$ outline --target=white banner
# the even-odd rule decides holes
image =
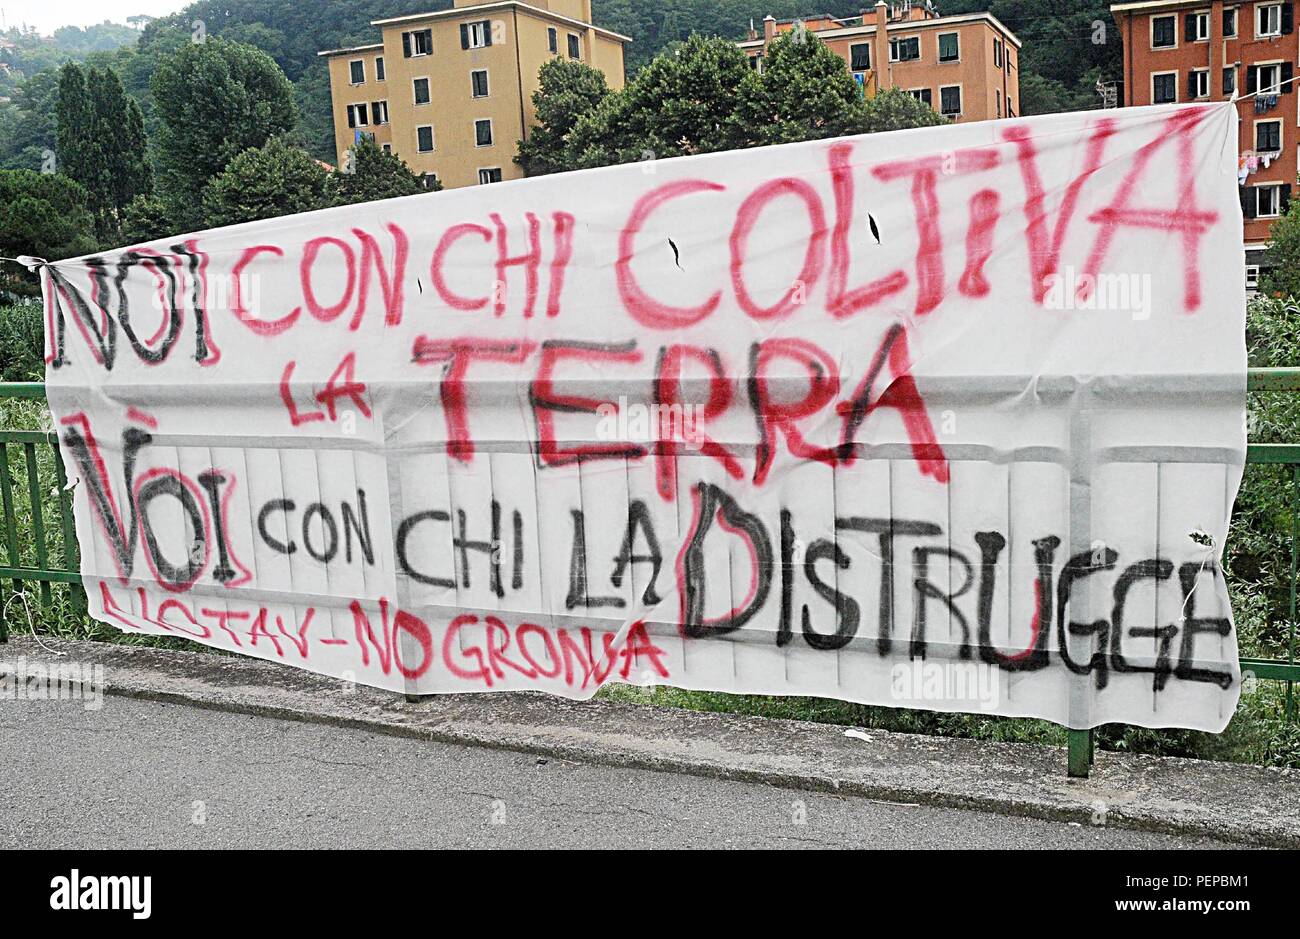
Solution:
[[[130,632],[165,634],[410,694],[538,689],[581,699],[611,681],[752,693],[814,695],[885,705],[1037,716],[1081,728],[1109,722],[1222,730],[1239,690],[1236,638],[1219,561],[1245,454],[1244,286],[1234,107],[1226,105],[1124,109],[939,127],[615,167],[329,210],[190,235],[45,267],[49,396],[74,491],[82,571],[94,616]]]

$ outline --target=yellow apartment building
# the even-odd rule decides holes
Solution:
[[[941,16],[929,0],[901,0],[889,5],[882,0],[858,17],[838,19],[822,15],[779,21],[770,15],[763,20],[761,33],[752,27],[748,39],[740,42],[753,67],[761,70],[766,46],[782,33],[798,29],[808,30],[842,58],[867,97],[885,88],[899,88],[916,97],[956,123],[1014,117],[1021,111],[1017,72],[1021,41],[993,15],[986,12]]]
[[[329,69],[336,150],[340,166],[361,134],[371,135],[383,149],[399,154],[415,172],[435,175],[446,188],[492,183],[524,175],[512,159],[535,121],[532,97],[539,84],[538,71],[545,62],[559,55],[579,60],[603,72],[611,89],[622,89],[625,80],[624,46],[631,38],[593,25],[590,0],[455,0],[452,9],[372,21],[381,34],[379,43],[321,52]]]

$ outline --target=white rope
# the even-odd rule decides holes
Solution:
[[[1238,95],[1233,97],[1230,103],[1236,104],[1239,101],[1248,100],[1263,94],[1277,94],[1282,86],[1296,81],[1300,76],[1293,76],[1293,77],[1264,89],[1260,89],[1255,92],[1245,95]]]
[[[34,618],[24,590],[14,590],[13,595],[5,604],[4,609],[0,611],[0,619],[7,615],[9,607],[15,599],[21,599],[26,613],[29,629],[34,639],[42,650],[56,657],[68,654],[54,649],[45,644],[34,628]]]

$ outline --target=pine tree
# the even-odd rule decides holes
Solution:
[[[123,210],[136,196],[148,194],[151,187],[151,175],[146,157],[146,142],[141,111],[136,103],[127,97],[119,77],[110,69],[91,68],[88,73],[70,62],[60,71],[59,96],[56,108],[57,140],[56,160],[59,171],[79,183],[86,192],[87,205],[94,217],[96,231],[101,241],[112,242],[120,230]]]
[[[144,130],[142,114],[138,104],[126,95],[122,83],[114,70],[106,69],[91,69],[88,78],[88,87],[94,115],[94,131],[105,159],[107,198],[111,211],[114,230],[120,226],[122,212],[138,195],[147,195],[152,189],[151,171],[146,156],[147,143]]]
[[[99,214],[103,189],[102,159],[94,129],[94,112],[84,72],[78,64],[68,63],[60,69],[56,115],[56,165],[58,170],[82,186],[86,193],[87,205],[95,215]]]

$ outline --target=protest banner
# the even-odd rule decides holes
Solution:
[[[169,635],[410,694],[537,689],[582,699],[612,681],[1043,717],[1079,728],[1110,722],[1222,730],[1239,695],[1236,637],[1219,562],[1245,455],[1244,296],[1234,108],[1229,104],[1124,109],[947,126],[627,165],[352,206],[207,231],[44,267],[49,398],[74,490],[83,577],[94,616],[130,632]]]

